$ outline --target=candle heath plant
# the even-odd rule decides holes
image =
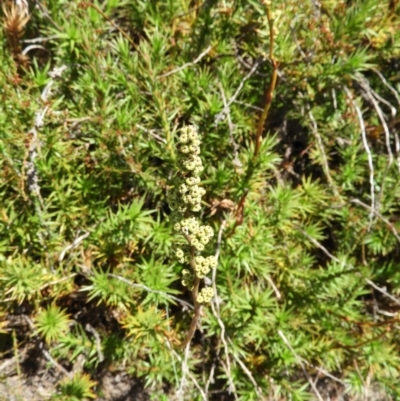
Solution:
[[[337,399],[356,400],[400,400],[400,229],[400,1],[396,0],[251,0],[247,1],[49,0],[45,1],[3,0],[0,13],[0,399],[42,398],[43,390],[57,401],[133,398],[178,401],[297,401]],[[30,366],[46,366],[47,374],[30,372]]]
[[[207,225],[202,225],[200,220],[195,214],[201,211],[201,200],[206,192],[204,188],[200,186],[200,175],[204,168],[200,156],[200,146],[201,142],[198,132],[194,126],[183,127],[180,133],[177,146],[179,170],[173,180],[173,187],[169,197],[169,204],[172,210],[171,218],[174,224],[174,229],[183,239],[175,249],[175,256],[179,263],[188,266],[182,272],[182,285],[188,288],[192,293],[195,311],[191,326],[182,346],[186,346],[190,341],[194,333],[200,314],[201,305],[210,302],[214,294],[213,287],[205,286],[200,289],[201,280],[217,265],[217,258],[212,255],[205,257],[202,253],[214,234],[213,228]]]

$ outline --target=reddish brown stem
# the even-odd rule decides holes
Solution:
[[[193,290],[192,291],[192,296],[194,304],[194,315],[191,322],[189,329],[183,342],[181,343],[180,348],[183,349],[189,344],[196,330],[197,324],[200,318],[201,308],[201,304],[197,302],[198,291],[200,282],[200,278],[196,277]]]
[[[260,151],[262,140],[262,134],[264,130],[265,123],[268,117],[273,98],[273,96],[277,82],[278,70],[278,63],[275,59],[273,54],[274,42],[274,31],[272,14],[268,5],[266,5],[268,24],[269,22],[269,31],[270,35],[269,42],[269,58],[273,68],[269,85],[265,93],[265,102],[263,110],[259,118],[257,125],[256,137],[255,138],[254,153],[249,168],[248,181],[250,178],[256,161]],[[233,235],[237,227],[243,223],[245,202],[249,191],[247,190],[242,197],[239,203],[236,213],[236,219],[235,224],[230,233],[229,236]]]
[[[260,116],[257,127],[257,131],[255,143],[255,148],[253,158],[254,160],[258,156],[260,149],[261,145],[262,135],[266,119],[267,119],[272,102],[273,98],[273,93],[275,89],[277,81],[277,75],[278,67],[277,62],[273,59],[271,59],[271,64],[272,62],[273,69],[270,82],[265,95],[265,105],[262,113]]]
[[[200,318],[201,308],[201,304],[197,302],[198,293],[199,289],[200,282],[200,278],[197,277],[196,273],[195,250],[193,246],[191,246],[191,258],[190,265],[194,274],[195,274],[195,279],[193,288],[192,293],[192,297],[194,305],[194,315],[191,322],[189,329],[184,340],[180,346],[181,349],[184,349],[190,342],[196,330],[197,324]],[[189,236],[185,236],[186,240],[191,244],[191,240]]]
[[[253,159],[256,158],[260,150],[262,134],[265,122],[268,116],[273,97],[273,93],[276,87],[277,79],[278,64],[274,57],[273,53],[274,41],[274,31],[272,14],[269,6],[267,5],[266,7],[268,23],[269,23],[269,58],[271,62],[273,69],[270,82],[265,94],[265,103],[263,111],[259,119],[257,127],[257,132],[256,136],[255,147]]]

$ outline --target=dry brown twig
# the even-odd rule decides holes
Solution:
[[[186,63],[181,66],[166,73],[160,75],[156,78],[159,79],[164,78],[174,74],[190,66],[192,66],[196,64],[201,61],[201,59],[205,57],[212,49],[212,46],[210,45],[195,59],[193,61]]]

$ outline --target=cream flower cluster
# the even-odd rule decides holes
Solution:
[[[202,288],[202,289],[198,295],[196,300],[197,300],[198,303],[209,303],[214,295],[214,291],[212,287],[204,287],[206,288]]]
[[[205,192],[204,188],[199,186],[200,180],[199,175],[204,169],[200,156],[199,158],[201,142],[197,132],[194,127],[190,126],[182,129],[178,141],[178,148],[180,159],[180,164],[183,166],[182,177],[179,184],[174,192],[170,195],[170,205],[172,209],[177,210],[183,213],[189,210],[195,212],[201,211],[201,199]]]
[[[200,146],[201,142],[194,127],[185,127],[181,132],[179,139],[178,151],[180,152],[181,161],[182,165],[186,171],[184,173],[186,177],[179,186],[178,190],[185,207],[196,213],[201,210],[201,199],[205,192],[204,188],[199,186],[200,180],[199,175],[204,169],[200,156],[199,158],[200,150]]]
[[[195,268],[196,276],[200,278],[204,278],[210,271],[210,268],[215,268],[217,265],[217,261],[215,257],[214,256],[210,256],[206,258],[202,256],[199,256],[195,257]]]
[[[169,205],[174,212],[172,217],[174,222],[174,229],[185,237],[188,245],[176,248],[175,255],[180,264],[186,264],[191,266],[191,270],[185,269],[182,272],[182,285],[187,287],[193,291],[195,280],[204,278],[209,273],[211,268],[217,267],[217,259],[213,256],[203,257],[200,254],[215,233],[209,225],[201,225],[198,219],[190,214],[201,210],[201,201],[206,192],[200,185],[200,180],[199,176],[203,169],[202,161],[199,155],[201,142],[195,128],[191,126],[182,129],[179,136],[177,148],[179,153],[179,158],[180,170],[175,179],[175,189],[170,193],[169,200]],[[198,303],[209,302],[213,295],[213,290],[209,287],[205,287],[198,294],[196,300]]]
[[[190,244],[195,247],[197,251],[203,251],[205,245],[209,242],[210,238],[214,235],[213,229],[209,226],[205,225],[200,225],[195,217],[189,217],[191,218],[184,219],[179,222],[175,223],[174,228],[175,230],[180,232],[187,237],[188,240],[190,240]]]
[[[193,288],[194,276],[192,272],[187,269],[184,269],[182,272],[182,282],[181,280],[182,285],[189,288],[189,290],[193,290]]]

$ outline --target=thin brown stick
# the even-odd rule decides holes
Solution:
[[[198,57],[191,62],[188,62],[179,67],[158,76],[157,79],[164,78],[174,74],[188,67],[196,64],[201,61],[201,59],[207,55],[212,49],[212,46],[208,46]]]

